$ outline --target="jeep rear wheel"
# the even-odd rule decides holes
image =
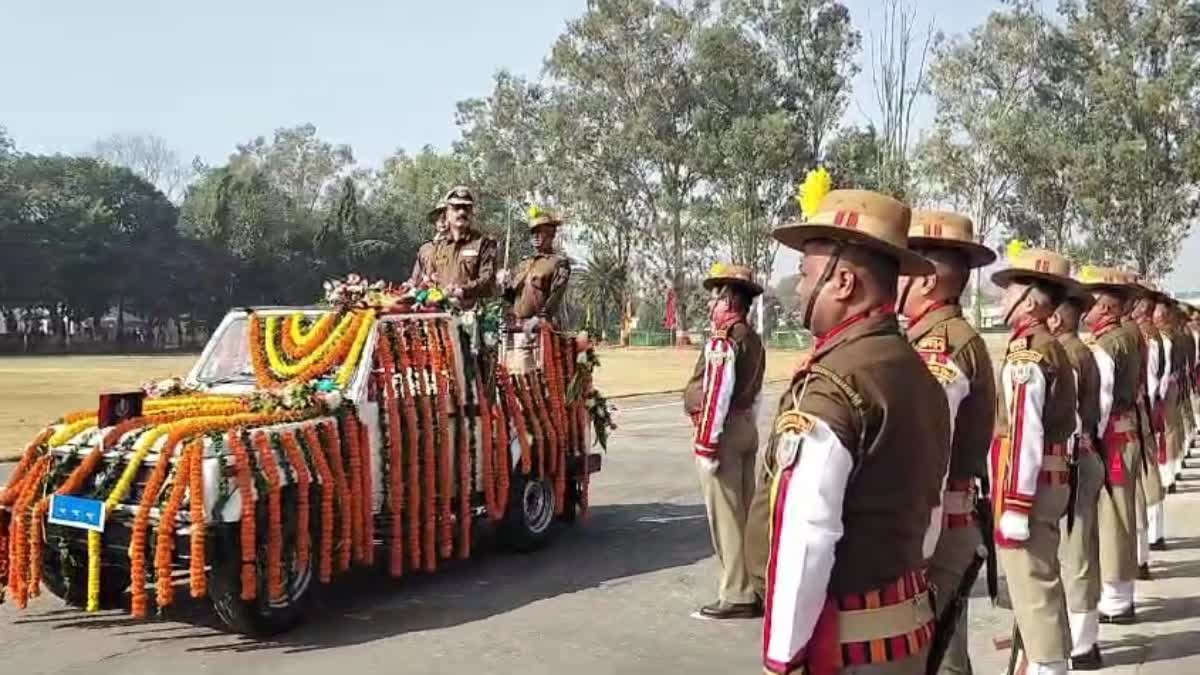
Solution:
[[[509,508],[502,526],[503,540],[508,547],[521,552],[533,551],[544,547],[550,540],[553,530],[555,506],[555,495],[552,482],[532,476],[525,476],[515,472],[512,480]]]
[[[50,541],[44,550],[42,568],[42,582],[50,593],[61,599],[66,604],[73,607],[84,608],[87,603],[87,571],[86,554],[72,556],[72,563],[66,560],[59,549],[51,545]],[[131,584],[129,568],[104,562],[102,558],[99,599],[100,609],[113,609],[123,605],[125,592]]]

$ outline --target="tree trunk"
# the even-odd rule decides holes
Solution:
[[[125,300],[123,294],[118,299],[116,323],[116,342],[119,347],[123,347],[125,343],[124,327]]]

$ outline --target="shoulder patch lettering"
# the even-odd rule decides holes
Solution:
[[[1024,351],[1029,349],[1032,342],[1031,336],[1025,336],[1027,337],[1017,338],[1010,341],[1008,349],[1009,354],[1016,352]]]
[[[947,346],[947,340],[942,336],[927,336],[918,341],[916,349],[920,352],[927,352],[941,354],[946,352]]]
[[[775,431],[777,435],[775,450],[775,466],[778,471],[792,466],[797,459],[804,435],[811,431],[815,424],[815,418],[806,413],[792,410],[780,415],[775,424]]]
[[[1007,363],[1039,363],[1045,359],[1044,355],[1038,351],[1026,349],[1020,350],[1010,350],[1006,358]]]

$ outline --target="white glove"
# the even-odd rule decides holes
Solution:
[[[698,468],[710,474],[715,474],[719,467],[719,462],[717,459],[704,457],[699,455],[695,455],[696,464]]]
[[[1010,511],[1005,511],[1001,516],[999,527],[1001,533],[1004,538],[1013,541],[1024,541],[1028,540],[1030,535],[1029,528],[1029,518],[1027,514]]]
[[[503,285],[506,283],[509,277],[509,271],[506,269],[500,269],[496,274],[496,280],[498,284]]]

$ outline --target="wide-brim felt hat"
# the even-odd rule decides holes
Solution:
[[[918,209],[912,212],[912,221],[908,236],[908,248],[916,250],[930,248],[945,249],[955,251],[965,256],[971,268],[985,267],[997,260],[997,254],[990,248],[975,241],[973,223],[970,218],[954,212]]]
[[[821,240],[839,241],[869,249],[897,262],[900,274],[907,276],[923,276],[935,273],[933,266],[926,258],[908,248],[908,234],[911,222],[911,211],[908,206],[886,195],[865,190],[833,190],[823,197],[814,213],[807,217],[775,228],[772,234],[777,241],[790,248],[801,250],[806,242]]]
[[[702,285],[708,291],[716,287],[730,285],[740,287],[753,296],[760,295],[763,291],[763,287],[754,280],[753,272],[747,267],[742,265],[722,263],[717,263],[710,269],[709,276],[704,280]]]
[[[1091,293],[1099,291],[1108,292],[1127,297],[1134,293],[1134,289],[1130,287],[1128,273],[1118,268],[1087,265],[1081,268],[1076,277],[1076,281],[1084,291]]]
[[[564,221],[561,216],[555,213],[547,211],[538,211],[529,218],[528,225],[528,229],[531,231],[543,226],[559,227],[563,225]]]
[[[994,272],[991,277],[994,284],[1003,288],[1016,281],[1042,282],[1062,288],[1070,294],[1077,292],[1077,283],[1070,275],[1070,263],[1065,256],[1047,249],[1023,249],[1009,257],[1010,267]]]

